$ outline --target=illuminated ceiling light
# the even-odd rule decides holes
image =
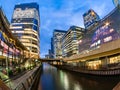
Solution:
[[[92,11],[91,14],[93,16],[96,14]]]
[[[105,25],[107,26],[111,23],[108,22],[106,22]]]

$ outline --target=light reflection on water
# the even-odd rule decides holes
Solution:
[[[41,81],[41,86],[42,90],[112,90],[112,89],[120,80],[120,78],[111,79],[109,78],[102,78],[96,79],[96,77],[92,77],[94,78],[79,75],[73,72],[69,72],[61,70],[59,70],[56,68],[47,64],[43,64],[43,71],[42,73],[40,83]]]
[[[66,89],[64,90],[69,90],[69,80],[67,74],[62,71],[58,72],[60,73],[60,79],[62,86]]]
[[[82,86],[81,88],[79,84],[74,84],[74,90],[82,90]]]

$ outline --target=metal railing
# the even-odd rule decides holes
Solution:
[[[79,67],[67,65],[58,65],[60,66],[56,66],[59,68],[68,70],[77,72],[85,74],[98,75],[120,75],[120,67],[118,68],[112,69],[98,70],[94,70],[84,69],[80,69]]]
[[[39,67],[35,72],[31,73],[31,75],[27,78],[14,89],[14,90],[36,90],[35,87],[36,89],[38,85],[37,85],[40,77],[41,67]],[[33,88],[34,88],[35,89],[33,89]]]

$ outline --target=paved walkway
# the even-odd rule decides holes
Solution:
[[[120,90],[120,82],[112,89],[115,90]]]
[[[39,67],[38,67],[34,68],[34,69],[27,72],[22,76],[14,80],[10,80],[6,83],[7,85],[8,86],[13,90],[17,87],[22,83],[26,81],[26,79],[30,77]]]

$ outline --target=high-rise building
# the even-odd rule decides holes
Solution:
[[[79,46],[79,53],[84,52],[85,52],[90,48],[91,42],[91,38],[94,32],[95,32],[95,28],[98,27],[98,26],[101,21],[98,14],[93,10],[91,9],[89,10],[85,13],[83,15],[85,30],[86,29],[85,33],[80,41]]]
[[[120,0],[113,0],[114,5],[116,6],[120,5]]]
[[[120,18],[119,20],[120,16],[119,7],[117,7],[110,12],[110,13],[100,20],[100,22],[95,27],[90,30],[86,32],[83,38],[81,43],[79,43],[79,52],[85,52],[83,51],[87,52],[86,51],[94,50],[100,47],[100,45],[113,41],[120,38]]]
[[[40,38],[39,34],[40,36],[39,31],[40,22],[39,9],[39,5],[36,3],[26,3],[22,4],[19,4],[15,5],[15,6],[11,22],[10,30],[11,28],[13,35],[17,37],[28,50],[29,50],[30,54],[30,58],[37,58],[35,59],[39,58],[40,53],[40,49],[39,45],[40,41],[39,36]]]
[[[62,37],[65,35],[66,31],[60,30],[54,30],[53,35],[53,41],[54,45],[53,43],[54,51],[54,58],[62,58],[62,54],[61,41]]]
[[[90,29],[98,24],[99,20],[100,20],[99,15],[93,10],[91,9],[89,10],[85,13],[83,14],[84,24],[84,25],[86,29]]]
[[[84,30],[86,29],[79,27],[75,26],[71,26],[65,35],[63,36],[62,41],[62,56],[65,57],[69,57],[73,55],[78,54],[78,50],[79,51],[78,49],[78,45],[80,44],[77,44],[81,41],[80,40],[82,37],[84,33]]]
[[[51,38],[51,39],[51,58],[54,58],[54,48],[53,45],[54,47],[53,38]]]

